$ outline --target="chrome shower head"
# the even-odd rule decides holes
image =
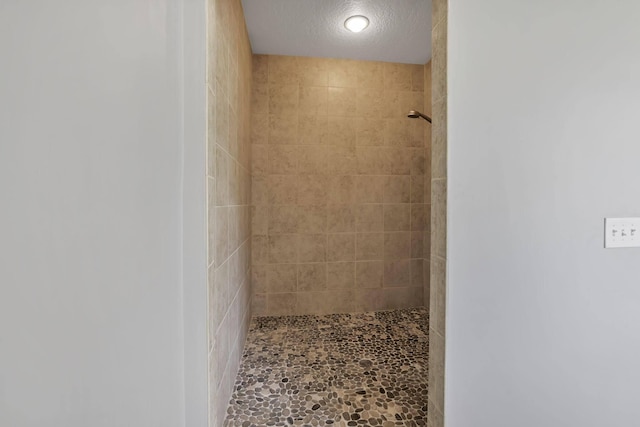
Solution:
[[[415,110],[410,110],[407,116],[409,118],[422,118],[429,122],[430,123],[432,122],[431,118],[425,115],[420,112]]]

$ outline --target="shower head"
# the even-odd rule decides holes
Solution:
[[[432,122],[431,118],[425,115],[418,111],[412,110],[408,113],[407,117],[410,118],[422,118],[429,122],[429,123],[433,123]]]

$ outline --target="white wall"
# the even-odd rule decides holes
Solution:
[[[603,217],[640,215],[640,1],[561,1],[451,0],[449,20],[449,263],[445,419],[448,427],[631,426],[639,423],[638,387],[640,380],[640,249],[603,250]]]
[[[185,335],[184,330],[194,318],[183,318],[183,307],[193,307],[194,292],[183,295],[183,217],[194,217],[198,196],[183,194],[183,135],[183,97],[189,101],[194,86],[181,80],[195,62],[183,58],[183,3],[166,0],[71,0],[63,2],[5,0],[0,5],[0,201],[0,426],[185,426],[185,386],[198,397],[203,387],[185,377],[185,368],[199,339],[206,340],[204,317],[201,338]],[[184,250],[186,265],[189,253],[198,258],[198,247]],[[185,160],[203,140],[185,148]],[[185,238],[186,245],[199,244]]]
[[[207,238],[206,175],[207,149],[206,46],[207,42],[206,13],[207,8],[206,0],[183,0],[183,48],[182,52],[183,110],[183,213],[182,220],[183,242],[183,281],[185,400],[185,425],[189,427],[205,427],[208,423],[208,356],[209,352],[208,345]]]

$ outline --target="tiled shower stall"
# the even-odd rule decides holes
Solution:
[[[209,270],[209,365],[210,426],[222,425],[236,378],[252,316],[321,315],[429,307],[431,252],[431,125],[422,119],[412,120],[406,117],[408,110],[420,110],[431,116],[431,64],[402,64],[338,59],[261,55],[252,55],[240,0],[209,0],[207,21],[208,39],[207,87],[208,91],[208,145],[207,162]]]

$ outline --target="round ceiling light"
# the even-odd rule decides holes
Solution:
[[[347,29],[353,32],[357,33],[363,31],[369,24],[369,20],[367,17],[360,15],[355,15],[357,16],[352,16],[345,20],[344,24]]]

